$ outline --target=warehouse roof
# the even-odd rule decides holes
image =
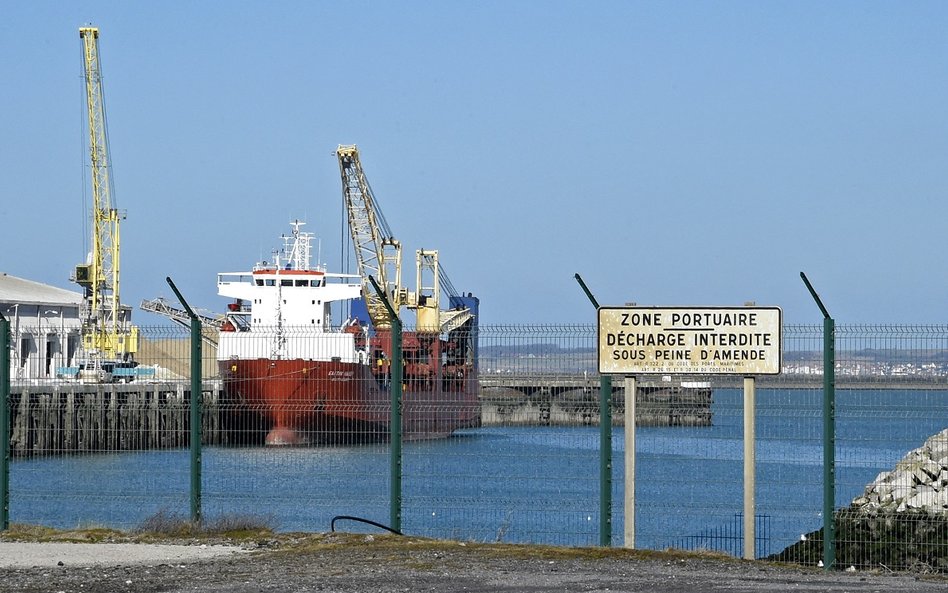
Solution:
[[[81,303],[83,298],[81,293],[63,289],[33,281],[9,275],[5,273],[0,273],[0,302],[25,304],[76,305]]]

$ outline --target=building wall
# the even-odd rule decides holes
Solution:
[[[0,302],[0,309],[10,323],[11,331],[10,355],[11,363],[11,380],[55,379],[57,368],[75,365],[80,343],[80,332],[79,307],[74,304],[32,304],[5,302]]]

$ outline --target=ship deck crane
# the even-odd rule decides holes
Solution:
[[[382,300],[369,283],[369,276],[374,277],[387,294],[392,305],[396,310],[409,301],[410,295],[401,288],[401,244],[394,238],[376,202],[363,170],[357,147],[340,145],[337,149],[337,156],[341,172],[345,204],[353,246],[363,287],[363,295],[371,322],[376,329],[390,329],[391,321]]]
[[[76,266],[73,280],[84,288],[84,299],[81,307],[83,356],[89,360],[130,360],[138,350],[138,328],[131,325],[131,308],[120,304],[120,222],[126,215],[114,205],[106,118],[98,43],[99,29],[94,27],[83,27],[78,30],[82,42],[92,193],[92,246],[86,263]]]
[[[384,291],[397,315],[402,306],[414,311],[416,324],[414,331],[402,332],[402,383],[411,393],[465,391],[476,388],[477,354],[476,327],[477,298],[458,296],[439,263],[437,250],[416,250],[416,283],[414,293],[401,286],[400,254],[402,245],[392,235],[369,186],[356,147],[340,145],[337,150],[349,227],[362,283],[362,293],[370,322],[375,331],[368,340],[368,353],[372,362],[372,372],[383,386],[388,379],[386,357],[393,357],[392,321],[382,299],[370,284],[373,276]],[[442,288],[448,292],[449,310],[440,309]]]
[[[369,284],[369,276],[375,277],[386,293],[396,311],[403,306],[416,311],[418,331],[439,333],[458,328],[471,318],[471,312],[463,307],[442,311],[440,307],[440,296],[442,288],[448,291],[449,297],[457,297],[452,284],[439,264],[437,250],[417,250],[416,255],[416,291],[411,292],[401,286],[401,244],[394,237],[378,206],[367,180],[355,145],[340,145],[337,149],[345,203],[353,246],[363,286],[363,293],[370,320],[376,329],[388,330],[392,325],[381,299]]]

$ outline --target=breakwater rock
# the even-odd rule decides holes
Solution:
[[[897,465],[893,471],[880,473],[874,481],[867,486],[863,495],[854,499],[851,506],[864,514],[873,515],[919,511],[940,514],[948,511],[948,429],[929,438],[921,447],[909,452]]]
[[[880,473],[848,507],[836,511],[834,515],[835,536],[835,556],[838,567],[875,568],[927,572],[948,573],[948,428],[930,438],[920,447],[907,453],[891,471]],[[823,558],[823,533],[821,529],[804,535],[800,541],[768,559],[814,565]]]

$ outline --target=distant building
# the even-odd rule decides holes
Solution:
[[[57,367],[73,366],[79,349],[81,324],[79,314],[83,296],[79,293],[0,273],[0,312],[10,322],[11,332],[11,380],[55,379]]]

